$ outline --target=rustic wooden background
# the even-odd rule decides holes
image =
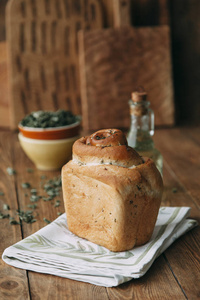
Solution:
[[[81,93],[82,115],[83,120],[82,124],[84,129],[94,131],[100,128],[128,128],[130,123],[128,100],[132,91],[139,86],[143,86],[148,94],[148,98],[155,113],[155,127],[174,126],[174,114],[173,87],[171,69],[170,41],[169,28],[166,24],[162,26],[140,27],[126,26],[114,28],[95,30],[91,30],[79,32],[79,49]]]
[[[200,0],[131,0],[131,5],[130,9],[131,17],[131,24],[134,26],[170,25],[171,31],[173,71],[173,79],[175,99],[176,115],[176,125],[189,124],[200,124],[200,88],[199,84],[200,80],[200,58],[200,31]],[[107,27],[113,26],[112,1],[108,0],[98,0],[102,3],[104,10],[104,26]],[[1,44],[6,40],[5,25],[5,7],[8,0],[0,0],[0,42]],[[0,79],[5,81],[5,74],[1,74],[5,70],[5,65],[3,61],[4,48],[0,47],[0,68]],[[8,105],[4,99],[0,96],[0,107],[3,107],[4,113],[8,112]],[[9,121],[9,116],[5,119],[5,123]]]

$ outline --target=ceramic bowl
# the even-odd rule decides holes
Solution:
[[[18,125],[19,131],[18,137],[20,144],[22,148],[26,154],[34,163],[38,169],[43,170],[53,170],[60,169],[67,161],[71,159],[72,151],[72,146],[75,141],[79,138],[80,126],[80,117],[76,123],[60,127],[50,128],[34,128],[22,126],[21,124]]]

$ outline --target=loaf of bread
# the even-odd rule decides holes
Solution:
[[[129,250],[136,246],[144,244],[151,238],[157,217],[162,195],[163,185],[161,176],[154,163],[151,159],[140,157],[138,153],[132,148],[128,146],[125,135],[119,129],[109,129],[105,130],[101,130],[88,137],[83,137],[76,141],[73,146],[73,159],[63,166],[62,171],[62,183],[65,208],[69,230],[78,236],[103,246],[112,251],[122,251]]]

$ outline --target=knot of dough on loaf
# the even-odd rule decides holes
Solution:
[[[139,154],[132,148],[128,146],[125,134],[121,130],[115,129],[107,129],[103,130],[100,130],[87,137],[83,137],[76,141],[73,146],[73,161],[81,165],[89,165],[104,164],[117,165],[115,166],[130,168],[139,165],[143,163],[143,161]]]
[[[121,130],[115,129],[106,129],[104,130],[100,130],[94,133],[90,136],[87,138],[86,143],[88,145],[103,147],[119,146],[123,145],[127,145],[127,141],[125,136]]]

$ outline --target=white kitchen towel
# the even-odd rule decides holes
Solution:
[[[67,225],[66,215],[64,214],[59,217],[54,221],[37,232],[4,250],[2,258],[6,263],[15,267],[42,273],[51,274],[80,281],[87,282],[97,285],[108,287],[116,286],[134,278],[138,278],[144,275],[157,257],[179,237],[197,225],[196,221],[188,218],[190,211],[190,207],[161,207],[158,216],[155,228],[152,236],[149,242],[144,245],[128,251],[120,252],[112,252],[103,247],[76,236],[69,231]]]

